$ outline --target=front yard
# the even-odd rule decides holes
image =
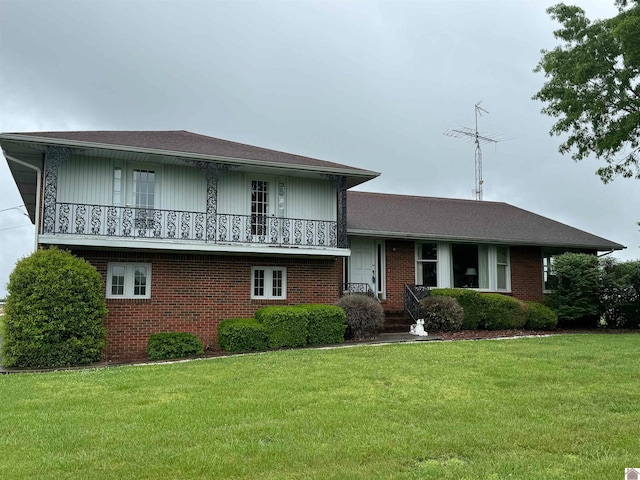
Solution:
[[[494,341],[428,342],[322,350],[294,350],[138,367],[119,367],[39,374],[0,375],[0,478],[127,478],[368,479],[372,478],[435,479],[517,478],[524,479],[623,478],[625,467],[637,466],[640,447],[640,337],[636,334],[590,334]]]

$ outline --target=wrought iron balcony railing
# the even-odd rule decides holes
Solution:
[[[418,319],[420,315],[420,300],[429,296],[430,296],[430,288],[423,285],[405,285],[405,311],[407,311],[414,321]]]
[[[337,222],[333,221],[274,217],[259,215],[218,214],[214,215],[198,212],[68,203],[56,203],[55,225],[45,225],[44,234],[64,234],[127,238],[144,238],[174,241],[197,241],[215,243],[264,244],[278,246],[320,247],[339,247],[337,237]]]

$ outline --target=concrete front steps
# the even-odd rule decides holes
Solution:
[[[413,320],[405,310],[395,310],[393,311],[385,311],[385,320],[382,332],[385,333],[407,333],[410,331],[410,327],[414,322]]]

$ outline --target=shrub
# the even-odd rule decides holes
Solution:
[[[87,262],[57,248],[39,250],[19,261],[11,275],[7,288],[9,294],[5,307],[5,333],[3,341],[3,362],[5,366],[24,367],[49,367],[90,363],[100,360],[106,340],[106,333],[102,322],[107,312],[101,277],[97,270]]]
[[[237,318],[224,320],[218,325],[218,342],[221,349],[227,351],[254,351],[266,350],[268,347],[268,340],[265,328],[260,322],[253,318]]]
[[[615,259],[607,257],[600,259],[601,270],[600,275],[600,295],[599,300],[601,313],[608,327],[613,328],[638,328],[640,324],[640,261],[619,263]]]
[[[297,307],[285,306],[269,306],[257,310],[254,317],[264,326],[268,339],[268,348],[292,347],[305,346],[308,336],[308,315],[306,310]]]
[[[526,317],[525,328],[531,330],[554,330],[557,325],[557,315],[549,308],[539,303],[527,301],[525,302],[526,312]]]
[[[493,293],[480,293],[485,304],[484,321],[481,327],[487,330],[516,329],[522,328],[525,324],[526,320],[526,313],[522,302],[514,298],[499,294]]]
[[[334,304],[345,311],[347,327],[345,333],[345,338],[360,340],[375,337],[383,327],[385,318],[383,309],[379,302],[374,298],[366,295],[358,294],[351,294],[342,297]]]
[[[186,357],[196,355],[201,355],[204,353],[203,344],[196,335],[186,332],[163,332],[150,335],[147,344],[147,352],[150,360],[154,360],[178,358]]]
[[[312,345],[333,344],[343,342],[346,326],[346,316],[344,310],[336,306],[330,305],[319,305],[313,304],[311,305],[301,305],[299,308],[306,310],[308,317],[308,344]]]
[[[438,296],[447,296],[455,298],[463,309],[464,315],[461,329],[465,330],[475,330],[482,326],[484,322],[485,302],[478,291],[458,288],[439,288],[431,290],[431,295]]]
[[[599,278],[600,274],[598,257],[592,255],[572,253],[568,253],[554,257],[553,270],[555,281],[555,285],[546,300],[546,304],[555,311],[558,317],[558,325],[564,327],[597,327],[599,320]]]
[[[464,317],[464,312],[458,301],[454,298],[447,296],[431,296],[425,298],[420,301],[420,317],[424,319],[424,327],[426,331],[457,331],[461,329]]]

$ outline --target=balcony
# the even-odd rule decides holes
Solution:
[[[220,214],[211,215],[201,212],[197,212],[100,205],[65,203],[56,203],[54,222],[45,222],[41,239],[45,243],[67,243],[61,239],[76,238],[71,243],[75,245],[92,244],[91,239],[100,239],[99,244],[109,245],[118,240],[175,244],[200,244],[204,250],[224,250],[213,246],[266,246],[303,249],[346,249],[347,245],[338,245],[337,221],[288,218],[257,215]]]

